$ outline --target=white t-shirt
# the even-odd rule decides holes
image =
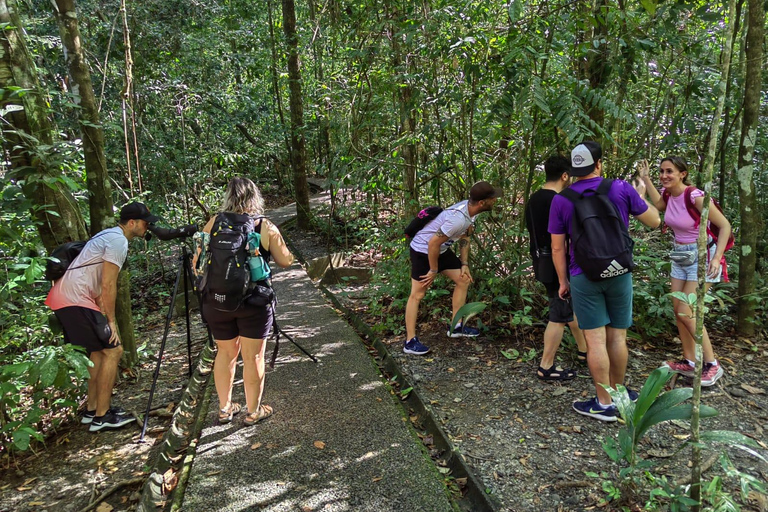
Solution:
[[[448,236],[448,240],[440,246],[440,254],[442,254],[456,241],[466,234],[468,228],[474,224],[476,216],[470,217],[468,213],[468,200],[464,200],[444,210],[435,219],[431,221],[420,231],[414,237],[410,244],[411,248],[418,252],[428,254],[428,245],[429,241],[439,228],[444,235]]]
[[[63,277],[54,282],[45,303],[53,310],[71,306],[79,306],[100,311],[95,299],[101,295],[101,282],[103,266],[100,262],[107,261],[122,268],[128,253],[128,241],[120,227],[116,226],[102,231],[88,241],[81,252],[70,265]]]

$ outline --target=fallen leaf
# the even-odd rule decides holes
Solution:
[[[214,476],[219,474],[222,473],[222,470],[216,470],[218,471],[213,471],[204,475],[207,477]]]
[[[416,423],[419,419],[419,416],[417,415],[413,415],[415,416],[410,416],[409,418],[412,423]]]
[[[734,361],[729,358],[725,357],[720,357],[721,360],[729,362],[732,366],[736,366],[734,362]]]
[[[372,480],[372,482],[377,482],[382,480],[382,477],[374,477]]]
[[[582,430],[581,426],[577,425],[574,425],[572,429],[574,433],[581,433],[582,431]]]
[[[747,391],[752,394],[765,394],[765,390],[743,383],[741,383],[741,388]]]
[[[28,503],[28,506],[45,506],[45,502],[41,501],[33,501]]]
[[[455,481],[458,485],[463,487],[467,485],[467,478],[465,477],[461,478],[456,478]]]
[[[251,450],[255,450],[261,447],[262,445],[262,443],[260,442],[256,442],[258,443],[254,443],[251,447]]]
[[[21,485],[23,486],[27,486],[36,480],[37,480],[38,477],[35,477],[28,479]]]
[[[316,441],[315,440],[314,445],[317,449],[323,450],[324,449],[326,445],[324,442],[320,441]]]
[[[451,471],[451,469],[446,467],[437,467],[438,471],[442,474],[449,474]]]
[[[96,508],[96,512],[111,512],[115,509],[107,502],[103,502],[99,504],[100,505]]]
[[[22,487],[17,487],[16,490],[20,492],[28,491],[32,489],[32,487],[26,487],[20,486]]]

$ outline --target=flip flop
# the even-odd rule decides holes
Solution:
[[[258,408],[256,412],[249,413],[245,416],[244,423],[246,426],[250,426],[254,425],[260,421],[269,417],[273,414],[273,409],[271,406],[262,404]]]

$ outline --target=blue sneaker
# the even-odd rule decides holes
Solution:
[[[627,388],[627,392],[630,400],[633,402],[637,402],[638,398],[639,398],[639,394],[637,391]]]
[[[479,329],[478,329],[460,324],[457,325],[455,329],[451,331],[449,323],[447,334],[448,336],[453,338],[462,337],[477,337],[480,333]]]
[[[588,400],[573,402],[573,408],[577,413],[597,419],[606,422],[616,422],[618,419],[618,410],[616,406],[612,404],[605,409],[601,405],[596,397]]]
[[[418,337],[414,337],[404,343],[403,352],[407,354],[420,355],[426,354],[430,351],[429,347],[425,346],[419,341]]]

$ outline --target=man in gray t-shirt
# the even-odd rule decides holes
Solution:
[[[469,247],[469,236],[472,232],[476,216],[480,213],[491,210],[502,191],[485,181],[474,184],[470,191],[470,198],[447,208],[415,235],[410,243],[411,279],[412,284],[405,315],[406,335],[403,351],[408,354],[422,355],[429,352],[429,348],[421,343],[416,335],[416,326],[419,304],[439,272],[455,282],[452,304],[452,319],[466,301],[467,291],[472,278],[468,265]],[[469,336],[479,336],[479,330],[459,323],[453,331],[449,325],[448,335],[452,337]],[[458,241],[460,257],[456,255],[450,247]]]
[[[54,282],[45,303],[52,309],[63,328],[65,342],[84,347],[93,364],[89,369],[88,395],[86,411],[81,422],[90,425],[89,431],[117,428],[136,420],[120,409],[111,407],[111,396],[118,367],[123,351],[116,323],[115,308],[117,289],[117,277],[127,257],[128,243],[131,239],[144,236],[149,225],[157,221],[144,204],[133,202],[122,208],[118,226],[101,231],[89,240],[61,278]]]

